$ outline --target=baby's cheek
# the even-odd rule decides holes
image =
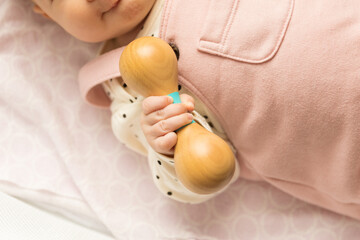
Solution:
[[[99,13],[97,13],[88,8],[84,7],[76,7],[73,5],[68,5],[68,6],[64,4],[64,9],[61,11],[65,14],[58,15],[60,16],[54,20],[61,26],[70,34],[76,38],[82,41],[89,42],[99,42],[105,40],[103,34],[104,36],[104,28],[101,22],[101,16],[98,16]]]
[[[152,7],[155,0],[123,0],[121,7],[122,7],[122,11],[124,19],[130,21],[134,21],[135,19],[140,20],[142,20],[148,14]]]

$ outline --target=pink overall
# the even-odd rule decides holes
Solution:
[[[165,6],[160,36],[166,41],[175,43],[180,50],[179,69],[179,82],[196,95],[215,113],[236,149],[242,177],[255,180],[263,180],[300,199],[355,218],[360,219],[360,6],[359,0],[315,0],[311,1],[291,0],[196,0],[168,0]],[[119,76],[116,59],[111,67],[104,63],[105,75],[88,77],[97,70],[90,70],[93,63],[88,64],[80,74],[80,83],[83,94],[90,102],[107,105],[108,101],[98,86],[93,88],[99,82],[106,80],[106,76]],[[118,57],[122,49],[118,49],[108,54]]]

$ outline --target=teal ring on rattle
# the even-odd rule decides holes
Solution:
[[[181,103],[181,101],[180,97],[179,92],[175,91],[177,92],[174,92],[167,95],[171,97],[172,97],[174,101],[173,100],[173,104],[177,104]],[[193,121],[183,126],[176,130],[177,131],[190,124],[195,123],[195,122],[196,121],[192,120]]]

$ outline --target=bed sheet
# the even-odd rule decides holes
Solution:
[[[82,43],[71,37],[55,24],[31,12],[31,0],[13,0],[0,3],[0,163],[0,190],[51,211],[55,211],[72,221],[113,235],[118,239],[241,239],[314,240],[357,239],[360,235],[360,222],[302,202],[280,191],[265,183],[239,180],[224,193],[214,199],[202,204],[194,205],[181,204],[161,195],[152,183],[152,178],[145,159],[128,149],[114,138],[110,126],[110,111],[93,108],[85,104],[80,97],[76,80],[79,68],[96,55],[99,44]]]

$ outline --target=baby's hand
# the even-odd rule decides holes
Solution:
[[[153,149],[158,152],[163,154],[170,155],[174,153],[174,147],[177,141],[177,135],[174,131],[191,122],[193,118],[192,114],[188,113],[194,110],[194,99],[190,96],[186,94],[180,95],[182,104],[172,104],[173,100],[170,96],[151,96],[144,99],[142,106],[143,113],[141,120],[141,127],[148,142]]]

